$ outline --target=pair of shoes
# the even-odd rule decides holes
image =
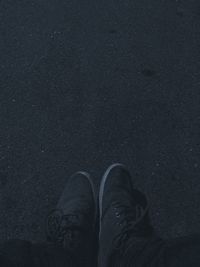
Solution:
[[[110,257],[113,252],[122,250],[131,233],[139,234],[138,233],[150,232],[150,225],[148,217],[148,206],[145,196],[140,192],[133,188],[131,176],[125,166],[121,164],[113,164],[108,168],[103,177],[101,182],[99,194],[98,205],[96,205],[96,200],[94,191],[94,187],[89,174],[84,172],[79,172],[75,174],[70,178],[64,191],[59,201],[56,209],[48,216],[47,223],[47,233],[48,241],[59,244],[72,254],[77,261],[77,266],[93,266],[98,265],[102,267],[109,266]]]

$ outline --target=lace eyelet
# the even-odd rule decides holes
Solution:
[[[117,211],[115,214],[117,218],[121,217],[121,216]]]

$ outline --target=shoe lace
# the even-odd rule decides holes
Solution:
[[[68,215],[63,214],[62,210],[53,210],[47,217],[46,227],[46,231],[47,239],[48,241],[56,244],[61,245],[65,248],[70,249],[68,250],[73,250],[79,245],[80,241],[80,235],[82,231],[82,230],[79,225],[80,221],[79,215],[75,214],[66,214]]]
[[[129,205],[124,204],[117,202],[114,203],[115,214],[118,219],[118,224],[121,228],[121,230],[119,234],[114,238],[113,243],[114,251],[111,253],[120,257],[123,255],[124,256],[129,249],[132,244],[132,237],[137,238],[141,236],[145,236],[150,234],[152,230],[151,226],[147,223],[145,223],[145,217],[149,215],[147,215],[148,209],[148,207],[145,207],[145,208],[140,205],[134,205],[134,208]],[[112,256],[111,259],[113,258]]]

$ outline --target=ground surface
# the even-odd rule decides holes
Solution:
[[[135,184],[146,193],[152,207],[151,212],[152,221],[159,234],[168,238],[200,231],[200,92],[200,3],[196,0],[135,0],[59,0],[0,0],[0,211],[0,238],[22,238],[34,240],[44,239],[44,225],[45,217],[54,206],[68,177],[77,170],[90,170],[97,186],[107,166],[115,161],[127,164],[132,173]]]

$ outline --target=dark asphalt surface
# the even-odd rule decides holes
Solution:
[[[200,105],[200,2],[196,0],[134,0],[57,0],[0,0],[0,211],[0,239],[19,238],[34,240],[44,239],[45,217],[54,206],[68,177],[77,170],[90,171],[97,186],[107,166],[114,162],[126,163],[132,173],[135,185],[147,194],[151,207],[151,215],[153,224],[160,235],[166,238],[200,232]]]

